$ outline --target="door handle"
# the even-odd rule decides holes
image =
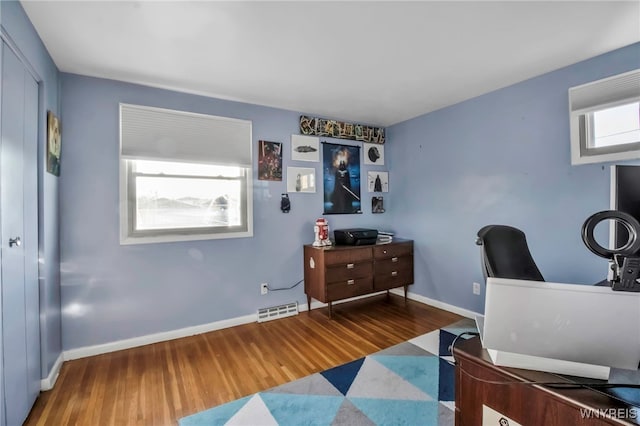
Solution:
[[[17,246],[17,247],[21,246],[21,238],[19,237],[15,237],[17,238],[10,238],[9,241],[9,247]]]

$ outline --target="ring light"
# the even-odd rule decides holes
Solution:
[[[601,257],[609,259],[613,259],[615,255],[632,256],[640,252],[640,222],[630,215],[624,212],[615,210],[608,210],[596,213],[589,217],[584,223],[582,229],[582,238],[587,248],[595,254]],[[606,219],[612,219],[622,224],[627,230],[629,237],[627,242],[621,247],[617,247],[613,249],[603,248],[594,238],[594,230],[597,224]]]

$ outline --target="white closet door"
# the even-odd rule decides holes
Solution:
[[[2,48],[2,77],[0,115],[0,206],[1,292],[2,368],[4,407],[3,423],[10,426],[23,424],[39,392],[40,371],[38,274],[37,255],[38,232],[37,223],[37,161],[38,89],[37,84],[15,53],[3,43]]]

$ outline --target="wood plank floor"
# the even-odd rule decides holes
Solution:
[[[291,317],[263,323],[253,323],[161,343],[65,362],[53,390],[41,393],[25,425],[175,425],[181,417],[345,363],[399,343],[459,320],[460,316],[413,301],[404,302],[403,298],[392,294],[389,300],[384,294],[365,299],[334,305],[334,319],[328,320],[327,308],[317,309]]]

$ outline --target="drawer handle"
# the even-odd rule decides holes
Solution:
[[[398,262],[398,257],[394,257],[390,260],[392,260],[392,262]]]
[[[355,281],[354,279],[350,279],[348,280],[347,281],[347,285],[352,285],[356,282]]]
[[[387,254],[387,250],[383,250],[383,254]]]
[[[353,269],[355,265],[352,263],[350,263],[346,265],[347,269]]]
[[[391,273],[391,277],[392,276],[394,277],[398,275],[398,272],[396,271],[392,271]]]

